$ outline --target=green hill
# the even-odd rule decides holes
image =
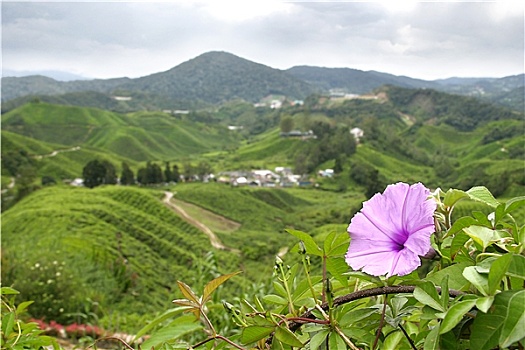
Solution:
[[[32,279],[57,284],[56,288],[49,287],[56,295],[49,296],[61,303],[49,311],[36,309],[51,319],[56,318],[65,319],[69,313],[89,307],[86,297],[99,304],[99,309],[91,311],[99,312],[108,308],[123,314],[138,314],[151,313],[168,307],[174,296],[172,289],[178,279],[190,280],[195,277],[193,270],[199,265],[207,252],[213,249],[205,235],[181,219],[161,203],[157,193],[133,188],[109,187],[90,190],[79,188],[55,187],[40,190],[27,197],[13,208],[2,214],[2,231],[3,249],[2,280],[7,285],[14,284],[28,299],[41,300],[45,286],[36,287]],[[224,272],[236,269],[237,260],[219,258]],[[63,268],[56,272],[55,260]],[[33,272],[35,265],[39,271]]]
[[[162,192],[119,186],[98,187],[93,190],[60,186],[45,188],[31,194],[2,214],[2,282],[21,290],[23,298],[37,300],[33,312],[33,316],[70,322],[78,310],[87,310],[99,316],[105,324],[112,323],[111,314],[127,321],[166,309],[176,296],[176,280],[184,280],[189,283],[205,283],[207,274],[242,270],[246,272],[224,292],[238,295],[239,291],[248,286],[242,279],[258,282],[263,281],[270,275],[275,254],[293,244],[294,239],[283,232],[284,228],[308,229],[333,222],[334,209],[340,210],[339,216],[350,217],[350,207],[358,205],[361,197],[357,195],[340,195],[329,192],[235,188],[219,184],[188,184],[176,186],[176,199],[196,204],[203,208],[241,223],[236,229],[215,232],[226,246],[240,250],[236,253],[214,249],[205,234],[182,219],[161,202]],[[134,330],[141,325],[123,323],[122,328]],[[214,263],[207,258],[210,251],[214,254]]]
[[[231,133],[224,126],[212,126],[184,121],[164,113],[156,112],[138,112],[130,114],[122,114],[91,108],[86,108],[40,103],[30,103],[2,115],[2,129],[30,137],[37,140],[68,146],[94,147],[100,150],[137,161],[157,160],[166,159],[202,153],[227,147],[236,142],[236,134]]]
[[[220,272],[244,271],[243,277],[236,277],[223,292],[239,296],[249,282],[266,282],[271,273],[274,256],[290,247],[297,241],[283,232],[287,227],[303,230],[321,238],[332,229],[342,231],[365,198],[371,176],[382,191],[387,184],[399,181],[421,182],[432,188],[486,186],[497,196],[503,198],[522,194],[525,188],[523,170],[525,137],[523,115],[474,100],[433,91],[387,87],[378,90],[376,96],[340,101],[318,96],[307,100],[304,106],[286,107],[276,111],[256,109],[245,104],[230,104],[216,111],[201,111],[180,118],[160,112],[140,112],[124,114],[89,108],[30,103],[2,115],[2,157],[22,152],[28,162],[35,162],[38,174],[64,178],[79,177],[85,164],[92,159],[107,159],[119,167],[124,160],[136,170],[144,161],[209,162],[216,173],[228,170],[272,169],[277,166],[293,167],[318,156],[318,161],[307,175],[318,186],[309,188],[265,188],[235,187],[217,183],[180,183],[169,187],[178,203],[192,203],[192,214],[218,223],[209,226],[229,250],[214,249],[206,235],[162,204],[162,190],[108,186],[91,190],[61,186],[46,187],[28,195],[2,214],[2,280],[20,289],[25,298],[37,300],[34,313],[52,318],[72,320],[82,310],[96,314],[107,325],[114,321],[111,317],[123,317],[119,328],[136,330],[139,318],[167,308],[176,296],[176,280],[184,280],[198,288]],[[292,118],[295,127],[302,131],[313,130],[318,138],[281,137],[279,123],[283,118]],[[358,145],[345,143],[354,127],[362,128],[364,134]],[[231,121],[254,128],[231,132],[222,124]],[[317,170],[341,167],[332,178],[317,177]],[[351,150],[347,153],[330,151],[342,143]],[[4,173],[1,186],[6,187],[12,179]],[[219,224],[222,219],[236,225]],[[190,117],[209,122],[197,122]]]

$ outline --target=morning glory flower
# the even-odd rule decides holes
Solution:
[[[401,276],[409,274],[421,265],[420,257],[428,253],[431,249],[430,237],[434,230],[434,219],[433,215],[437,205],[433,199],[429,199],[430,191],[420,183],[410,185],[402,183],[387,186],[383,194],[376,193],[370,200],[363,203],[363,208],[351,220],[348,230],[351,239],[349,248],[345,258],[348,265],[354,270],[361,270],[366,273],[376,276],[387,275],[387,277],[395,275]]]

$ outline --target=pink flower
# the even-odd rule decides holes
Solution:
[[[430,237],[434,230],[434,220],[433,215],[437,205],[432,199],[428,199],[430,191],[420,183],[410,185],[403,183],[398,183],[387,187],[383,194],[376,194],[369,200],[363,203],[363,209],[352,218],[348,231],[351,239],[350,244],[346,257],[347,264],[354,270],[360,270],[373,276],[387,275],[387,277],[394,275],[407,275],[419,267],[421,263],[420,257],[428,253],[431,248]]]

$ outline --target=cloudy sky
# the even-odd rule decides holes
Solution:
[[[2,5],[2,67],[4,76],[37,71],[64,71],[91,78],[137,77],[167,70],[203,53],[211,51],[227,51],[243,58],[275,68],[286,69],[296,65],[351,68],[363,70],[372,70],[430,80],[455,76],[466,77],[499,77],[524,73],[524,7],[522,1],[472,2],[425,2],[403,1],[364,2],[318,1],[289,2],[266,0],[183,2],[48,2],[4,1]]]

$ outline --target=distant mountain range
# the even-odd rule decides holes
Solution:
[[[49,102],[114,109],[119,110],[118,103],[108,100],[117,96],[125,96],[135,98],[135,104],[129,103],[120,109],[150,109],[175,108],[188,103],[216,104],[235,99],[240,99],[250,102],[256,102],[269,95],[283,95],[291,99],[303,99],[314,93],[326,94],[333,90],[350,94],[363,94],[384,85],[392,85],[400,87],[434,89],[452,93],[480,97],[522,111],[524,102],[523,93],[525,74],[500,78],[453,78],[431,81],[417,79],[373,71],[363,71],[347,68],[327,68],[304,66],[293,67],[287,70],[280,70],[247,60],[226,52],[208,52],[166,71],[134,79],[126,78],[63,81],[59,81],[43,76],[11,77],[2,78],[2,93],[3,111],[11,109],[27,101],[28,96],[47,97]],[[54,96],[55,100],[49,101],[50,96]]]

